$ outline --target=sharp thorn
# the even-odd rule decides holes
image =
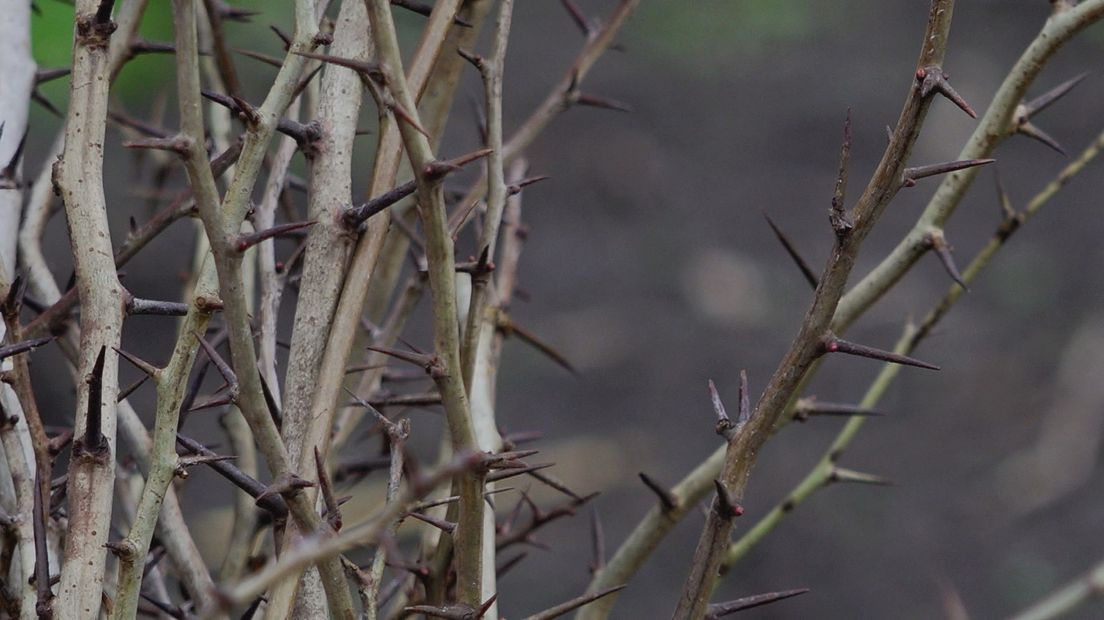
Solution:
[[[814,416],[885,416],[884,412],[862,407],[857,405],[821,402],[814,396],[799,399],[794,409],[794,419],[803,422]]]
[[[328,524],[336,531],[340,530],[343,523],[340,511],[340,506],[334,494],[333,487],[328,474],[321,453],[316,445],[314,448],[314,456],[319,486],[326,511],[324,516]]]
[[[594,29],[593,25],[578,6],[573,0],[561,0],[561,3],[584,36],[590,37]]]
[[[315,225],[317,221],[313,221],[296,222],[278,225],[272,227],[264,230],[252,233],[239,235],[235,245],[235,249],[240,252],[244,252],[249,248],[271,238],[288,235],[292,233]]]
[[[60,67],[62,68],[46,69],[41,69],[36,71],[35,80],[35,85],[39,85],[65,76],[71,74],[71,69],[67,67]]]
[[[550,345],[546,343],[530,331],[514,322],[510,317],[503,312],[499,312],[496,325],[506,336],[515,335],[544,354],[573,375],[578,375],[577,371],[567,358]]]
[[[380,212],[413,193],[417,188],[416,181],[410,181],[397,187],[358,206],[347,209],[343,216],[344,223],[350,228],[356,228],[373,215]]]
[[[714,479],[714,485],[717,496],[715,505],[719,515],[726,519],[732,519],[743,514],[744,510],[731,494],[720,479]]]
[[[384,79],[380,66],[376,63],[369,62],[325,54],[296,51],[295,53],[302,56],[349,69],[377,83],[382,83]]]
[[[418,512],[410,512],[406,514],[411,517],[428,524],[446,533],[451,534],[456,530],[457,524],[446,520],[440,519]]]
[[[831,335],[822,341],[822,353],[843,353],[883,361],[932,370],[940,370],[940,367],[920,360],[903,355],[850,342]]]
[[[204,350],[208,358],[215,366],[217,370],[224,380],[231,388],[231,393],[236,392],[238,384],[238,380],[232,368],[222,357],[217,351],[201,334],[195,333],[195,336],[198,342]]]
[[[840,154],[838,171],[832,198],[829,220],[837,239],[841,240],[849,234],[855,225],[847,216],[845,204],[849,163],[852,143],[851,126],[851,109],[848,107],[843,129],[843,136]]]
[[[977,159],[959,160],[921,166],[906,168],[902,174],[902,184],[906,187],[912,187],[920,179],[992,163],[997,160],[985,158],[987,159]]]
[[[926,98],[936,91],[951,101],[971,117],[977,119],[977,114],[965,100],[950,84],[947,79],[947,75],[939,66],[930,66],[917,70],[917,79],[921,81],[920,90],[921,97]]]
[[[605,566],[605,541],[604,532],[597,508],[592,507],[591,514],[590,524],[592,559],[591,558],[590,570],[592,574],[600,572]]]
[[[722,603],[710,604],[705,615],[706,620],[712,620],[744,610],[762,606],[806,593],[810,589],[803,588],[791,590],[754,595]]]
[[[969,288],[957,266],[954,259],[951,246],[946,242],[945,237],[940,233],[933,232],[928,235],[928,243],[939,259],[944,268],[953,281],[968,292]]]
[[[304,488],[315,486],[315,484],[292,473],[288,473],[280,476],[273,480],[271,484],[266,487],[263,492],[255,498],[258,504],[265,499],[277,495],[283,496],[295,494]]]
[[[526,187],[542,181],[550,179],[551,177],[547,175],[539,175],[541,176],[529,177],[508,186],[508,195],[512,196],[518,194]]]
[[[428,17],[432,12],[432,6],[413,0],[391,0],[391,5],[403,8],[415,13]],[[453,24],[463,27],[468,28],[474,27],[471,23],[464,20],[458,16],[453,18]]]
[[[161,369],[141,359],[136,356],[117,347],[113,347],[113,350],[149,377],[155,380],[159,379],[161,373]]]
[[[1025,121],[1018,124],[1015,132],[1037,141],[1045,145],[1065,157],[1069,157],[1066,151],[1057,140],[1029,121]]]
[[[108,447],[107,441],[102,432],[102,395],[103,375],[106,353],[106,346],[101,346],[91,371],[86,380],[88,387],[87,412],[84,437],[75,443],[74,451],[88,455],[100,456],[107,453]]]
[[[1029,118],[1042,111],[1067,94],[1089,75],[1090,72],[1084,72],[1060,84],[1043,94],[1030,101],[1023,104],[1023,116]]]
[[[679,504],[678,498],[670,491],[655,480],[643,472],[639,472],[638,475],[641,480],[658,498],[661,505],[664,509],[669,511],[677,508]]]
[[[268,55],[250,50],[235,48],[235,52],[248,57],[259,61],[274,67],[279,68],[283,66],[283,62],[278,58]]]
[[[4,346],[0,346],[0,360],[23,353],[31,351],[52,341],[55,338],[51,337],[44,337],[28,340],[13,344]]]
[[[763,215],[778,240],[783,246],[787,253],[797,266],[806,280],[814,290],[818,287],[819,281],[818,277],[806,261],[799,253],[790,239],[775,223],[764,210]]]
[[[867,484],[881,486],[893,486],[893,481],[887,478],[865,473],[838,467],[834,467],[829,475],[827,483],[846,483]]]
[[[485,148],[449,160],[437,161],[432,162],[426,165],[423,174],[431,180],[437,181],[443,178],[450,173],[459,170],[467,164],[485,157],[493,152],[493,149]]]
[[[275,33],[278,38],[282,41],[284,50],[286,51],[290,49],[292,41],[291,37],[281,29],[278,26],[270,24],[269,28]]]
[[[585,93],[577,93],[574,98],[574,103],[580,105],[630,113],[634,111],[632,107],[627,104],[614,99]]]
[[[583,595],[551,608],[533,615],[527,617],[523,620],[551,620],[588,604],[609,595],[624,589],[627,585],[619,585],[596,592]]]

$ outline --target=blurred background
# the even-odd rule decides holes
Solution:
[[[554,178],[524,193],[524,216],[531,230],[522,258],[521,285],[530,301],[513,305],[513,318],[558,347],[581,371],[574,377],[518,342],[508,342],[499,383],[499,417],[508,430],[543,430],[540,460],[557,461],[556,475],[579,492],[602,492],[591,504],[601,516],[610,554],[655,500],[636,477],[639,471],[672,485],[719,445],[705,383],[713,378],[726,400],[735,403],[739,369],[746,368],[757,396],[791,340],[812,295],[766,225],[763,210],[788,232],[819,273],[832,241],[827,219],[844,114],[853,109],[852,195],[867,181],[909,86],[929,3],[923,0],[810,2],[797,0],[652,0],[644,2],[620,38],[625,50],[607,53],[585,83],[584,91],[628,102],[633,114],[578,107],[561,116],[528,152],[532,172]],[[811,594],[742,616],[752,618],[941,618],[956,598],[977,619],[1010,614],[1104,558],[1100,526],[1104,497],[1099,449],[1104,417],[1103,179],[1098,162],[1075,179],[1008,245],[917,355],[942,366],[942,372],[904,371],[882,403],[889,416],[870,421],[843,458],[843,466],[891,477],[895,487],[829,487],[804,504],[722,581],[717,600],[770,590],[809,587]],[[1050,11],[1045,0],[977,0],[957,6],[946,67],[957,90],[980,111]],[[518,1],[505,81],[507,134],[544,97],[582,45],[579,32],[557,1]],[[503,614],[512,618],[577,595],[589,580],[589,516],[555,522],[540,537],[552,549],[536,550],[501,582]],[[1097,25],[1063,48],[1029,92],[1037,94],[1083,71],[1094,71],[1079,88],[1037,120],[1072,153],[1078,153],[1104,126],[1100,103],[1104,97],[1104,27]],[[738,533],[775,505],[820,457],[843,420],[817,419],[787,427],[769,444],[753,474]],[[695,513],[679,526],[622,595],[615,618],[665,618],[673,608],[703,520]],[[950,280],[930,255],[850,331],[849,339],[890,349],[907,318],[921,316],[946,290]],[[141,297],[176,300],[192,255],[192,227],[179,223],[126,268],[126,287]],[[995,154],[1014,206],[1022,207],[1067,161],[1038,143],[1015,136]],[[111,130],[108,140],[108,194],[117,244],[131,215],[142,221],[151,213],[143,188],[150,176]],[[171,57],[143,56],[126,66],[113,91],[117,108],[148,118],[164,96],[173,109]],[[983,171],[946,231],[963,265],[993,232],[1000,217],[991,168]],[[855,275],[864,275],[908,230],[939,182],[931,179],[901,193],[865,245]],[[919,164],[954,159],[975,123],[942,99],[935,103],[912,159]],[[73,8],[52,0],[40,0],[34,35],[36,57],[43,68],[68,65]],[[874,361],[831,358],[810,391],[826,401],[856,402],[880,368]],[[183,492],[185,509],[209,526],[207,548],[216,554],[223,534],[215,504],[225,505],[231,491],[222,481],[198,471]],[[228,26],[234,46],[281,54],[268,23],[291,29],[288,3],[234,2],[265,12],[252,23]],[[153,361],[168,358],[173,322],[137,316],[126,323],[126,347]],[[442,152],[452,156],[478,146],[469,99],[481,91],[469,72]],[[60,122],[40,107],[32,110],[27,176],[36,172]],[[251,100],[260,101],[273,75],[270,67],[237,57]],[[149,40],[171,41],[168,3],[153,2],[142,31]],[[69,274],[64,222],[57,216],[48,235],[59,280]],[[430,447],[441,423],[435,412],[411,411],[415,432]],[[70,389],[39,396],[60,421],[73,409]],[[361,139],[357,195],[363,196],[374,138]],[[62,79],[42,87],[45,96],[63,109],[69,85]],[[218,440],[214,416],[194,415],[192,432]],[[36,373],[54,373],[59,355],[48,350],[36,356]],[[607,15],[613,0],[577,0],[590,16]],[[152,415],[152,390],[134,396],[139,413]],[[416,36],[419,18],[400,17],[408,43]],[[424,321],[409,339],[428,344]],[[1101,617],[1099,602],[1077,617]],[[368,99],[363,117],[369,125],[376,113]],[[178,169],[169,186],[184,183]]]

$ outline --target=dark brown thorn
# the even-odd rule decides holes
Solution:
[[[594,30],[594,26],[578,6],[573,0],[561,0],[561,3],[583,35],[589,37]]]
[[[1023,104],[1022,115],[1026,118],[1030,118],[1045,109],[1058,100],[1067,94],[1089,75],[1090,72],[1085,72],[1060,84],[1043,94],[1030,101]]]
[[[475,620],[483,619],[484,617],[494,604],[498,597],[497,592],[489,597],[486,601],[484,601],[476,611]]]
[[[903,355],[854,343],[830,335],[822,340],[822,353],[842,353],[904,365],[917,367],[932,370],[940,370],[940,367],[920,360]]]
[[[423,368],[427,374],[433,375],[434,372],[440,370],[440,363],[436,356],[425,354],[420,354],[384,347],[380,347],[371,345],[365,348],[408,362]]]
[[[267,229],[247,234],[239,235],[235,243],[235,249],[239,252],[244,252],[249,248],[271,238],[287,235],[294,232],[308,228],[317,223],[312,220],[310,221],[296,222],[277,225]]]
[[[86,379],[88,386],[87,414],[84,437],[75,443],[74,451],[92,456],[106,455],[108,448],[107,442],[102,432],[102,394],[103,374],[106,352],[106,346],[101,346],[91,372]]]
[[[182,620],[187,617],[187,614],[181,609],[163,601],[154,598],[143,592],[139,592],[139,596],[161,612],[175,619]]]
[[[643,472],[639,472],[638,475],[642,482],[657,496],[662,507],[666,510],[673,510],[677,508],[679,504],[678,498],[670,491],[655,480]]]
[[[485,157],[493,152],[493,149],[486,148],[471,152],[449,160],[440,160],[432,162],[426,165],[422,173],[432,181],[437,181],[443,178],[450,173],[459,170],[464,166],[470,163]]]
[[[334,494],[333,487],[320,452],[317,446],[314,446],[314,454],[318,483],[326,510],[324,516],[327,522],[335,531],[339,531],[343,524],[340,507]]]
[[[69,428],[66,428],[61,430],[58,434],[50,438],[48,444],[48,451],[50,454],[55,456],[61,452],[73,439],[73,429]]]
[[[264,398],[271,418],[278,429],[282,429],[282,413],[271,388],[263,375],[258,370],[258,377],[262,390],[262,394]]]
[[[819,281],[818,277],[809,265],[797,250],[790,238],[780,229],[764,210],[763,215],[779,242],[781,243],[788,254],[798,267],[807,281],[814,290],[817,288]]]
[[[936,91],[951,101],[972,118],[977,118],[977,114],[958,92],[948,83],[948,75],[938,66],[934,65],[917,70],[916,77],[920,82],[920,95],[925,98]]]
[[[237,106],[239,116],[250,126],[254,126],[260,123],[261,118],[257,108],[236,94],[231,94],[230,97]]]
[[[231,6],[227,3],[221,0],[217,0],[217,11],[219,16],[223,19],[229,21],[233,21],[241,23],[249,23],[252,17],[260,14],[260,11],[256,11],[238,8]]]
[[[407,513],[408,516],[428,524],[450,535],[455,531],[457,524],[446,520],[440,519],[416,511]]]
[[[51,336],[24,341],[10,345],[0,346],[0,360],[23,353],[31,351],[55,339]]]
[[[486,477],[486,482],[496,482],[521,475],[528,474],[553,467],[555,463],[540,463],[531,465],[527,465],[523,468],[507,469],[490,473]]]
[[[477,69],[481,71],[484,69],[485,61],[483,57],[473,52],[461,48],[457,48],[457,53],[463,58]]]
[[[221,396],[215,396],[194,404],[185,411],[188,413],[228,405],[234,402],[235,398],[234,394],[228,394]]]
[[[604,531],[599,515],[596,508],[592,507],[590,523],[591,543],[592,556],[590,566],[590,570],[593,575],[605,568],[606,562],[605,542]]]
[[[214,462],[233,461],[239,457],[232,455],[217,455],[213,454],[209,455],[201,454],[196,455],[178,457],[178,467],[183,468],[193,467],[199,465],[206,465]]]
[[[879,411],[857,405],[821,402],[814,396],[799,399],[794,409],[794,419],[803,422],[814,416],[885,416],[884,412]]]
[[[171,152],[184,157],[188,154],[189,142],[186,138],[177,135],[176,137],[162,138],[151,137],[125,141],[122,144],[123,147],[133,149],[146,149],[159,150]]]
[[[1057,140],[1029,121],[1026,120],[1016,125],[1016,133],[1020,134],[1037,141],[1045,145],[1065,157],[1069,157],[1066,151]]]
[[[184,316],[189,312],[189,307],[186,303],[165,301],[159,300],[150,300],[127,295],[126,298],[126,310],[128,315],[180,316]]]
[[[225,107],[242,120],[248,126],[254,126],[261,121],[259,113],[255,107],[237,95],[224,95],[205,90],[200,93],[207,99]]]
[[[381,83],[385,80],[379,64],[341,57],[331,55],[306,52],[294,52],[294,53],[305,57],[340,66],[354,71],[362,76],[367,78],[377,83]]]
[[[205,464],[252,497],[258,500],[257,505],[273,514],[276,519],[287,515],[288,509],[282,497],[275,496],[260,498],[266,488],[260,482],[243,472],[231,463],[224,461],[210,461]],[[201,455],[212,456],[216,454],[193,439],[177,434],[177,442],[191,453]]]
[[[433,7],[427,4],[410,0],[391,0],[391,4],[393,5],[427,17],[431,14]],[[464,20],[458,16],[453,17],[453,24],[467,28],[471,28],[472,24]]]
[[[518,182],[508,186],[508,195],[512,196],[521,192],[524,188],[534,184],[552,178],[548,175],[540,175],[533,177],[525,178]]]
[[[41,477],[42,470],[36,468],[32,510],[33,524],[33,537],[35,548],[34,578],[36,587],[36,612],[40,618],[53,618],[52,608],[54,596],[50,587],[51,583],[49,572],[49,555],[47,537],[48,516],[46,508],[45,485]]]
[[[744,610],[762,606],[806,593],[810,590],[808,588],[796,589],[755,595],[721,603],[710,604],[705,615],[706,620],[712,620]]]
[[[635,111],[631,106],[625,103],[611,98],[585,93],[577,93],[573,98],[575,104],[589,107],[593,107],[629,113]]]
[[[130,44],[130,50],[132,54],[175,54],[176,50],[175,46],[171,43],[153,42],[139,38],[134,40]],[[199,55],[207,55],[201,49]]]
[[[283,43],[283,47],[285,51],[289,50],[292,42],[292,40],[290,36],[277,26],[271,23],[269,27]]]
[[[439,405],[443,402],[440,394],[434,393],[426,393],[422,394],[402,394],[373,400],[368,403],[374,408],[400,407],[427,407]]]
[[[280,59],[266,54],[249,50],[237,48],[233,48],[235,52],[248,57],[278,68],[282,67],[283,63]]]
[[[373,215],[380,212],[413,193],[417,188],[416,181],[410,181],[397,187],[358,206],[347,209],[343,215],[343,222],[350,229],[356,228]]]
[[[739,403],[739,417],[738,424],[742,425],[750,420],[752,413],[750,405],[748,382],[746,370],[740,370]]]
[[[39,85],[68,75],[71,73],[71,69],[67,67],[60,67],[62,68],[46,69],[39,69],[35,75],[35,85]]]
[[[114,0],[100,0],[94,19],[95,23],[102,25],[111,23],[111,15],[114,4]]]
[[[552,620],[565,614],[604,597],[624,589],[627,585],[619,585],[596,592],[580,596],[561,604],[525,618],[524,620]]]
[[[506,336],[516,335],[523,341],[547,356],[563,368],[574,375],[578,375],[577,371],[567,358],[553,347],[525,328],[517,324],[504,312],[499,311],[497,315],[496,326]]]
[[[711,379],[707,382],[714,411],[717,417],[716,430],[717,434],[729,439],[736,427],[729,417],[722,402],[719,394],[713,381]]]
[[[584,502],[587,498],[574,492],[563,483],[555,478],[546,474],[542,471],[536,470],[525,472],[544,484],[565,495],[577,501]]]
[[[1003,218],[1006,221],[1011,221],[1017,219],[1017,214],[1012,204],[1010,197],[1003,184],[998,168],[994,166],[994,181]]]
[[[27,137],[27,132],[25,131],[11,157],[9,161],[0,172],[0,179],[15,180],[16,176],[16,172],[23,153]],[[3,180],[0,180],[0,184],[2,184]]]
[[[841,240],[847,236],[855,225],[847,216],[845,203],[849,164],[852,143],[851,128],[851,109],[848,107],[843,129],[843,136],[840,154],[838,172],[834,188],[829,217],[830,224],[837,238]]]
[[[210,343],[200,334],[196,333],[194,335],[206,354],[208,358],[225,381],[230,387],[231,393],[236,393],[238,388],[238,380],[232,368]]]
[[[496,567],[496,577],[500,579],[528,556],[529,551],[522,551],[517,555],[506,561]]]
[[[993,159],[969,159],[967,160],[959,160],[921,166],[905,168],[902,174],[902,184],[906,187],[913,187],[919,179],[952,172],[968,168],[989,164],[996,161]]]
[[[962,287],[963,290],[969,291],[969,288],[955,262],[952,252],[952,248],[941,233],[934,231],[927,236],[927,242],[938,257],[945,270],[955,283]]]
[[[64,114],[48,99],[36,88],[31,92],[31,99],[46,109],[46,110],[59,118],[63,118]]]
[[[731,494],[720,479],[714,479],[714,484],[717,496],[715,505],[718,513],[723,519],[732,519],[743,514],[744,510]]]
[[[285,473],[274,479],[256,498],[258,504],[264,499],[277,495],[284,496],[292,496],[304,489],[317,485],[292,473]]]
[[[893,481],[887,478],[865,473],[838,467],[834,467],[828,477],[827,483],[844,483],[867,484],[879,486],[893,486]]]
[[[521,459],[538,454],[538,450],[518,450],[495,453],[483,453],[475,467],[476,469],[485,471],[503,469],[523,469],[528,466]]]
[[[15,280],[10,284],[7,292],[4,298],[0,304],[0,310],[7,319],[14,320],[18,315],[26,298],[26,292],[28,285],[28,280],[20,276],[16,276]]]
[[[147,362],[136,356],[114,346],[113,350],[149,377],[154,379],[158,379],[161,373],[161,369]]]
[[[458,238],[459,233],[464,227],[471,216],[475,211],[480,202],[479,199],[471,202],[465,210],[459,214],[459,218],[457,219],[455,225],[450,226],[450,236],[454,241]]]
[[[395,117],[413,128],[427,138],[429,138],[428,132],[423,128],[412,114],[395,101],[390,101],[387,106]]]

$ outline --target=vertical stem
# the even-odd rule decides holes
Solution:
[[[473,429],[461,372],[453,242],[448,229],[441,178],[430,169],[435,160],[428,138],[409,122],[401,120],[397,122],[418,184],[418,211],[425,231],[428,269],[433,309],[434,341],[438,367],[434,371],[435,379],[441,392],[453,448],[457,452],[475,450],[478,445]],[[484,502],[483,497],[483,475],[477,472],[464,472],[459,475],[457,483],[460,497],[460,515],[454,537],[458,578],[457,587],[459,602],[474,608],[479,607],[483,599],[482,576]],[[389,92],[416,124],[418,115],[414,95],[408,88],[402,69],[401,55],[392,19],[390,3],[385,0],[367,0],[380,65]]]
[[[60,617],[95,617],[100,609],[105,562],[104,546],[109,532],[113,494],[117,385],[117,358],[113,349],[119,345],[122,320],[122,293],[115,269],[103,187],[103,151],[110,72],[108,48],[114,23],[97,18],[98,1],[80,0],[76,4],[76,20],[69,108],[66,122],[65,145],[55,169],[55,179],[64,201],[81,307],[80,375],[91,380],[78,386],[74,454],[69,471],[70,519],[59,588],[58,613]],[[102,376],[90,375],[98,354],[103,356]],[[90,394],[99,394],[98,402],[90,402]],[[100,432],[85,434],[98,427]]]

